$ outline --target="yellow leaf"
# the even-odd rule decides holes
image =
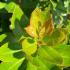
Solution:
[[[22,42],[22,49],[27,55],[31,55],[35,53],[37,49],[37,44],[34,40],[27,38],[29,39],[24,39]]]
[[[54,28],[52,16],[50,12],[50,9],[49,8],[45,8],[45,10],[43,11],[39,8],[37,8],[32,12],[30,20],[30,25],[25,28],[26,31],[30,36],[38,38],[38,37],[42,38],[43,37],[47,34],[53,33],[52,32]]]
[[[46,21],[44,25],[43,25],[39,35],[40,38],[44,37],[44,36],[52,34],[52,33],[54,29],[53,21],[52,16],[50,19]]]

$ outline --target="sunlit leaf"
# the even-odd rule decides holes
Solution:
[[[4,3],[0,2],[0,10],[4,9],[7,10],[8,13],[12,13],[12,17],[8,20],[11,22],[10,27],[11,30],[5,34],[3,34],[1,33],[0,38],[0,61],[2,61],[0,65],[0,70],[63,70],[64,67],[66,67],[70,66],[70,10],[70,5],[69,7],[70,1],[68,0],[55,0],[40,0],[32,1],[32,0],[27,2],[27,0],[22,0],[18,1],[14,0],[15,2],[12,2]],[[0,26],[1,32],[2,32],[2,29],[0,24]],[[28,15],[29,19],[27,17]],[[18,3],[14,3],[16,2],[17,2]],[[27,16],[24,15],[26,14]],[[1,22],[1,17],[0,20]],[[36,4],[37,2],[37,6]],[[31,14],[31,18],[30,16]],[[29,21],[30,19],[30,23]],[[30,2],[32,3],[29,3]],[[34,8],[36,9],[33,9]]]
[[[16,62],[2,62],[0,65],[0,70],[18,70],[25,58],[23,58],[21,59]]]
[[[15,62],[19,60],[18,58],[13,55],[18,52],[19,54],[21,50],[13,50],[7,46],[9,46],[9,43],[6,43],[0,47],[0,60],[2,60],[4,62]],[[17,46],[16,45],[16,47],[17,47]]]
[[[6,5],[5,3],[0,2],[0,9],[4,8]]]
[[[28,61],[27,69],[25,70],[37,70],[37,67],[31,63],[29,62]]]
[[[37,49],[37,42],[36,44],[35,40],[31,39],[27,38],[29,39],[24,39],[22,42],[22,46],[23,50],[27,55],[31,55],[35,53]]]
[[[10,20],[11,22],[10,28],[13,29],[15,28],[15,21],[18,20],[20,21],[22,17],[23,13],[24,14],[20,7],[16,4],[12,2],[10,3],[5,7],[6,9],[9,13],[13,13],[13,14]],[[20,12],[20,13],[19,14],[19,12]]]
[[[0,34],[0,42],[1,42],[5,39],[7,35],[6,34],[2,34],[1,36]]]
[[[28,62],[27,66],[27,70],[33,70],[31,69],[38,70],[54,70],[52,69],[57,70],[61,70],[61,68],[58,68],[60,67],[56,65],[48,62],[46,60],[45,63],[43,59],[42,61],[40,57],[39,59],[39,55],[35,57],[32,58],[34,59],[30,59],[32,60]]]
[[[51,47],[49,46],[41,46],[38,51],[38,55],[41,60],[45,63],[46,62],[50,62],[48,63],[59,65],[59,67],[62,63],[62,58],[58,52]]]
[[[39,37],[37,36],[43,37],[45,33],[46,34],[52,32],[53,28],[53,26],[52,15],[51,15],[49,7],[47,8],[43,11],[39,8],[37,8],[32,12],[30,20],[30,25],[29,26],[25,28],[27,33],[31,36],[34,37]]]

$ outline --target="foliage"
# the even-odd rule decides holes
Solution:
[[[67,67],[70,67],[70,1],[68,0],[35,0],[37,1],[31,0],[11,0],[13,1],[8,0],[3,2],[0,2],[0,61],[2,61],[0,65],[0,70],[62,70]],[[8,16],[5,16],[6,15]]]

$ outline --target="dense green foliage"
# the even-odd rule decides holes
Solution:
[[[0,66],[0,70],[67,70],[67,69],[69,70],[70,64],[70,0],[1,0],[0,5],[0,62],[1,60]]]

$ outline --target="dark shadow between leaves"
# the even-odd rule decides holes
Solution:
[[[34,39],[31,38],[30,40],[28,37],[27,41],[31,44],[33,44],[35,42]]]
[[[2,63],[1,59],[0,61],[0,65]]]
[[[32,16],[30,15],[32,12],[36,7],[36,6],[39,2],[39,0],[21,0],[21,3],[18,2],[20,1],[16,1],[20,6],[24,12],[27,17],[28,17]]]
[[[70,67],[67,67],[62,70],[70,70]]]
[[[18,41],[22,36],[27,37],[28,35],[25,30],[24,28],[28,25],[28,22],[25,16],[23,15],[20,20],[16,19],[15,18],[14,27],[15,27],[12,31],[15,36],[17,39]]]
[[[21,51],[19,52],[17,52],[13,54],[14,57],[18,59],[20,59],[24,57],[25,55],[25,53]]]
[[[50,70],[61,70],[61,68],[57,66],[53,66]]]
[[[66,9],[64,5],[64,1],[60,0],[59,1],[57,4],[56,9],[59,13],[58,13],[60,16],[61,12],[62,10],[64,14],[66,11]]]
[[[28,18],[24,15],[23,14],[20,21],[18,21],[21,28],[24,36],[27,37],[29,36],[27,32],[25,31],[25,27],[29,26],[30,22]]]
[[[11,18],[12,14],[13,13],[8,13],[4,8],[0,10],[0,27],[2,30],[1,32],[0,30],[0,34],[3,33],[10,32],[11,30],[9,28],[10,23],[11,24],[9,20]]]
[[[13,43],[9,42],[8,48],[12,50],[18,50],[22,49],[21,45],[17,43]]]
[[[0,32],[0,36],[2,34],[6,34],[11,31],[9,28],[10,23],[11,24],[9,20],[11,18],[12,14],[13,13],[8,13],[4,8],[0,10],[0,27],[1,31]],[[0,46],[2,46],[5,42],[9,41],[7,39],[7,36],[1,43],[0,41]]]

